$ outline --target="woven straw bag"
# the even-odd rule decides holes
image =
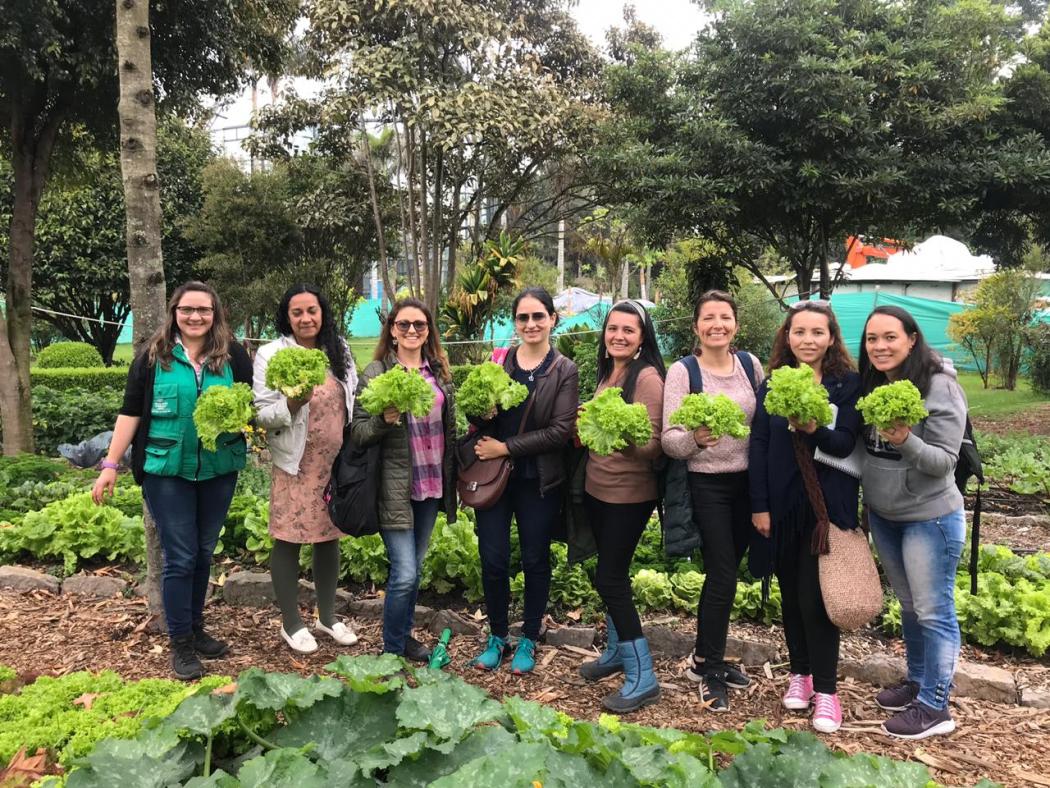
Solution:
[[[883,591],[866,533],[862,528],[844,529],[832,525],[828,530],[829,553],[819,555],[818,560],[819,579],[823,601],[830,621],[842,630],[855,630],[871,621],[883,609]]]

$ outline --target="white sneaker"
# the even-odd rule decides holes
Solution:
[[[358,640],[358,637],[354,631],[343,623],[338,621],[330,628],[325,626],[318,620],[315,624],[314,629],[323,632],[328,635],[340,645],[350,646],[355,644]]]
[[[295,651],[302,653],[311,653],[317,650],[318,646],[317,642],[307,629],[304,627],[296,631],[294,635],[289,636],[282,625],[281,631],[281,635],[290,647]]]

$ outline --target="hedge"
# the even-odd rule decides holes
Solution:
[[[42,386],[55,390],[84,389],[91,391],[105,392],[112,391],[123,392],[129,371],[128,367],[77,368],[73,367],[45,369],[34,367],[31,371],[31,383],[33,387]]]

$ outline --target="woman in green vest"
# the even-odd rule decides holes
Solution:
[[[171,664],[176,677],[186,680],[197,679],[205,673],[199,657],[216,658],[226,653],[228,645],[212,637],[204,630],[203,611],[213,553],[234,491],[238,472],[246,463],[246,443],[241,433],[220,434],[215,452],[202,447],[192,419],[197,399],[208,387],[252,382],[252,365],[246,351],[234,341],[217,294],[206,284],[192,281],[177,288],[169,301],[165,322],[133,362],[109,450],[92,493],[96,504],[113,491],[119,460],[132,445],[132,471],[157,526],[163,550],[163,603],[171,645]]]

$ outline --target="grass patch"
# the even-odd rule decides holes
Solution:
[[[1034,405],[1050,402],[1050,398],[1033,391],[1028,379],[1019,379],[1016,389],[1012,391],[992,387],[984,389],[980,377],[976,372],[959,372],[960,382],[966,394],[971,416],[982,418],[1011,415],[1025,410]]]

